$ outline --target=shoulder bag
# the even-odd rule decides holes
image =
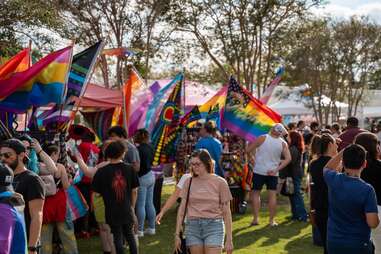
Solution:
[[[181,247],[180,251],[175,251],[174,254],[190,254],[190,252],[188,248],[186,246],[186,240],[184,236],[184,233],[185,232],[181,231],[179,236],[181,240]],[[190,194],[190,190],[193,178],[194,177],[191,177],[188,189],[185,206],[184,213],[182,221],[183,229],[184,231],[184,223],[186,215],[189,199]]]

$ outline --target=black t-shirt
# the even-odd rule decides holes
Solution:
[[[153,161],[154,155],[154,150],[151,145],[144,143],[142,143],[137,147],[139,152],[140,162],[140,169],[138,173],[139,178],[140,177],[143,176],[149,172],[151,171],[151,166]]]
[[[107,224],[114,225],[127,224],[132,222],[132,218],[131,197],[132,189],[137,188],[139,184],[137,175],[131,166],[123,162],[113,164],[109,164],[99,169],[98,170],[93,178],[92,185],[94,191],[102,195],[105,206],[105,216]]]
[[[377,200],[378,205],[381,206],[381,162],[380,160],[376,160],[368,159],[368,163],[367,167],[363,170],[361,174],[361,178],[366,182],[372,185],[373,188],[375,189]]]
[[[323,170],[325,166],[331,158],[327,156],[322,156],[317,159],[311,162],[309,166],[309,172],[311,176],[312,180],[311,191],[311,208],[316,210],[317,212],[328,215],[328,188],[323,176]]]
[[[13,186],[16,193],[20,193],[22,195],[25,202],[25,206],[24,213],[26,229],[28,238],[29,238],[29,230],[31,218],[29,211],[29,207],[28,202],[37,199],[45,199],[45,193],[44,184],[41,178],[36,174],[29,170],[23,172],[14,176]]]

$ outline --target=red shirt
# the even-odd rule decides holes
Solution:
[[[88,163],[89,156],[91,151],[96,154],[98,154],[100,153],[100,149],[94,144],[89,142],[86,142],[82,141],[80,145],[79,144],[78,149],[83,158],[86,164],[87,163]],[[91,178],[84,176],[81,181],[82,183],[89,184],[91,183]]]
[[[352,144],[355,138],[359,133],[365,132],[367,131],[356,127],[354,128],[350,128],[348,129],[339,136],[339,140],[340,138],[342,141],[339,145],[338,150],[340,151],[349,145]]]

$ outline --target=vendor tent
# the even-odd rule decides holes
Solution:
[[[272,109],[282,115],[312,115],[314,111],[310,108],[308,108],[301,102],[290,100],[284,100],[286,99],[279,101],[269,106]]]
[[[119,106],[122,106],[123,101],[122,92],[118,90],[109,89],[98,85],[93,84],[89,84],[82,98],[76,100],[80,100],[80,107],[92,107],[107,108],[111,108]]]

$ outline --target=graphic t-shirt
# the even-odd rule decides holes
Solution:
[[[105,206],[105,215],[107,224],[115,225],[116,224],[124,224],[131,223],[132,219],[131,194],[133,189],[138,187],[139,183],[137,175],[131,166],[123,162],[113,164],[109,164],[99,169],[96,173],[93,179],[92,186],[94,191],[102,195]]]
[[[366,213],[377,213],[378,211],[375,192],[372,186],[359,178],[350,177],[342,173],[338,173],[334,170],[324,169],[324,178],[328,187],[329,209],[327,232],[327,241],[332,243],[348,245],[354,242],[361,243],[369,243],[371,230],[366,221]]]
[[[212,219],[223,218],[223,204],[233,199],[229,188],[227,183],[225,179],[214,174],[207,177],[203,178],[198,177],[188,178],[185,182],[184,186],[181,193],[181,198],[186,199],[191,178],[192,180],[190,191],[188,206],[186,212],[186,218],[205,218]]]
[[[23,172],[14,176],[13,185],[15,192],[19,193],[22,195],[25,202],[25,207],[24,212],[26,229],[28,238],[29,240],[29,230],[30,226],[31,218],[29,211],[29,201],[37,199],[45,199],[45,193],[44,184],[41,178],[36,174],[29,170]]]

